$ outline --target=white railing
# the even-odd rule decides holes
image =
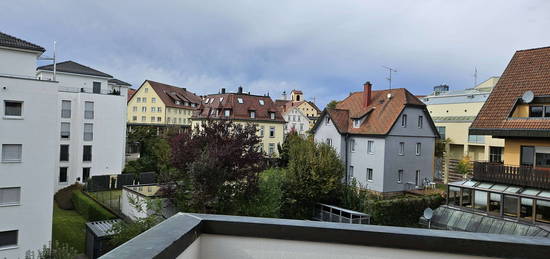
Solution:
[[[112,89],[102,89],[98,92],[93,91],[93,89],[91,88],[82,87],[82,88],[77,87],[73,87],[59,86],[59,88],[58,88],[60,92],[82,93],[102,94],[107,95],[120,95],[120,91]]]

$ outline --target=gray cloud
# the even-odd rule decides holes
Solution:
[[[202,94],[216,92],[222,87],[232,89],[242,84],[247,91],[279,97],[282,90],[303,89],[307,98],[316,98],[322,106],[332,99],[341,99],[351,91],[358,91],[365,80],[372,81],[376,89],[387,88],[386,71],[380,66],[389,64],[399,70],[394,79],[394,87],[405,87],[417,94],[428,93],[433,85],[448,83],[453,89],[471,87],[474,67],[478,67],[480,80],[501,73],[515,50],[550,45],[550,1],[354,1],[350,0],[328,1],[166,1],[79,1],[71,0],[49,1],[4,1],[0,3],[2,30],[40,44],[50,50],[52,40],[58,40],[59,54],[63,59],[71,59],[110,73],[137,86],[146,78],[183,86]]]

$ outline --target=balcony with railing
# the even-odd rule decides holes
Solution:
[[[550,189],[550,168],[540,168],[529,166],[513,166],[496,163],[482,162],[474,162],[473,175],[473,180],[480,181],[516,185],[518,186],[540,188],[545,189]]]
[[[79,93],[101,94],[104,95],[121,95],[121,91],[113,88],[114,89],[98,89],[83,87],[71,87],[61,86],[58,88],[60,92]]]

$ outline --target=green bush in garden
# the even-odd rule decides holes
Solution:
[[[366,207],[365,212],[371,215],[371,223],[373,224],[393,226],[401,226],[408,227],[417,226],[419,219],[422,215],[424,210],[429,207],[434,209],[440,206],[446,200],[440,195],[432,195],[428,196],[407,196],[394,198],[383,200],[368,200]]]
[[[62,189],[55,193],[54,198],[58,205],[61,209],[70,210],[74,209],[74,204],[73,206],[72,200],[73,192],[76,190],[82,190],[82,185],[76,183]]]
[[[73,193],[72,200],[76,211],[84,217],[89,221],[95,221],[112,219],[116,219],[117,217],[86,195],[79,190],[78,190]]]
[[[245,199],[239,211],[239,215],[246,216],[267,217],[276,218],[280,217],[280,212],[282,204],[283,196],[282,188],[285,175],[285,169],[271,168],[260,173],[258,185],[258,192],[253,197]]]

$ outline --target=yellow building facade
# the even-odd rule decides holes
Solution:
[[[146,80],[137,90],[128,102],[127,123],[133,125],[171,126],[169,125],[182,126],[190,126],[191,122],[190,118],[200,103],[200,97],[188,91],[184,88],[168,85],[148,80]]]

